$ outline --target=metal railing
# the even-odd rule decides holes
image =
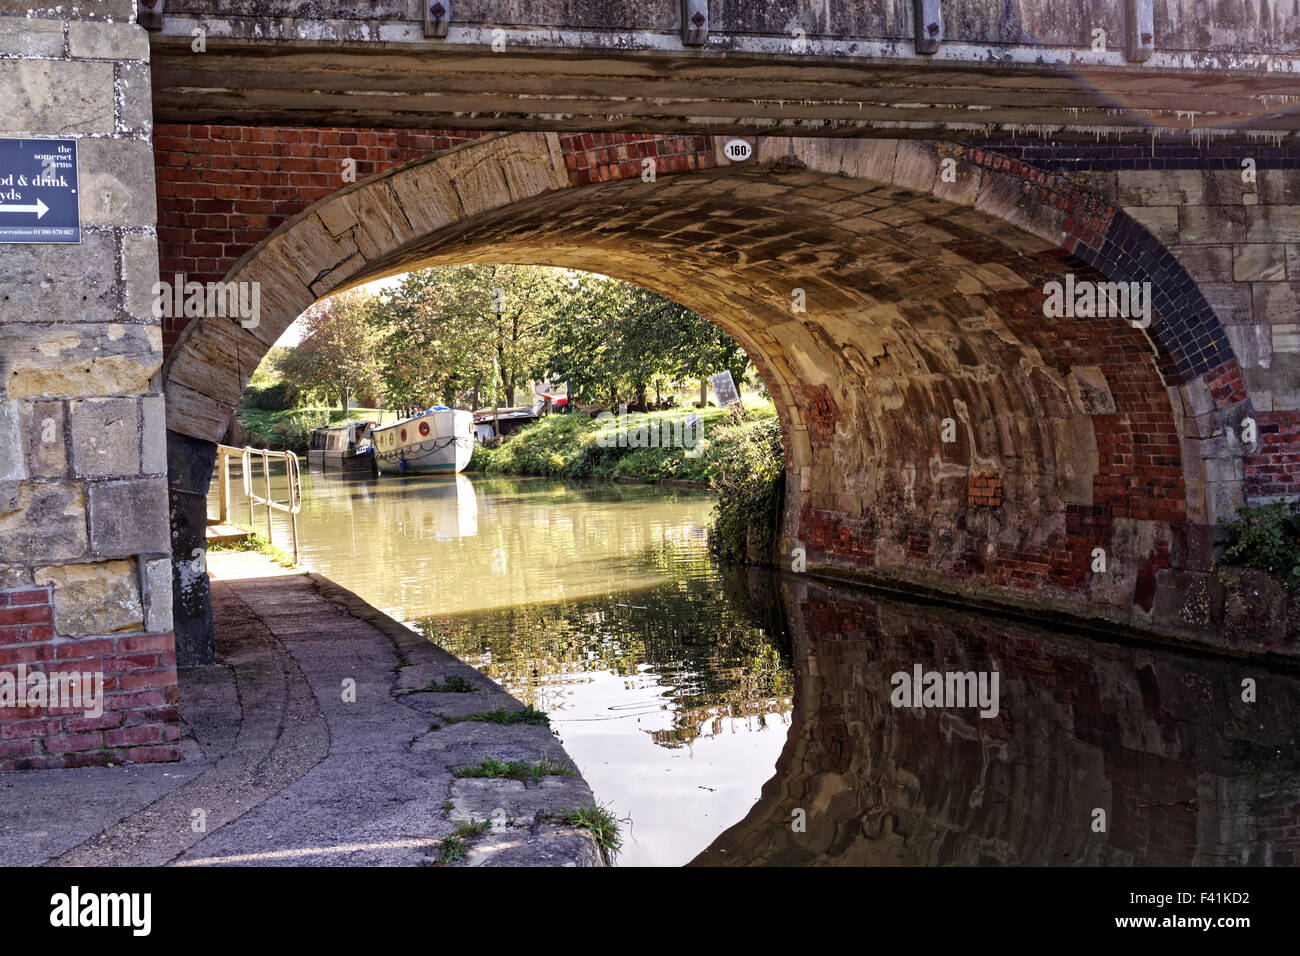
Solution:
[[[299,539],[297,517],[302,508],[300,467],[298,457],[292,451],[274,451],[249,447],[239,448],[219,444],[216,464],[218,487],[218,519],[223,524],[231,524],[230,479],[230,461],[235,458],[239,459],[244,494],[248,503],[249,529],[255,529],[255,506],[262,505],[265,510],[268,543],[273,543],[272,509],[289,514],[292,539],[293,560],[296,565],[299,559]],[[272,498],[270,467],[271,461],[283,461],[289,498],[283,501]],[[252,463],[255,456],[260,459],[263,494],[253,492],[253,474]]]

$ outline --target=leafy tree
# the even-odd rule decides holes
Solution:
[[[302,394],[323,396],[329,404],[343,405],[346,392],[369,397],[379,394],[381,382],[375,351],[378,340],[370,311],[369,298],[355,290],[316,303],[305,315],[306,332],[300,345],[278,363],[282,379]]]
[[[403,405],[420,406],[434,399],[453,404],[457,395],[471,390],[481,393],[499,379],[506,404],[514,404],[521,389],[536,375],[547,348],[545,317],[540,306],[540,292],[544,279],[540,270],[529,267],[468,265],[409,273],[397,288],[376,302],[372,316],[381,334],[379,350],[384,382],[391,400]]]

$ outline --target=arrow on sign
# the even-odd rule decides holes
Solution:
[[[35,212],[37,220],[42,218],[49,208],[38,198],[35,205],[0,205],[0,212]]]

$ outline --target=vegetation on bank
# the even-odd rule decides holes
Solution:
[[[739,416],[726,409],[712,407],[694,412],[701,422],[693,434],[681,424],[694,410],[687,408],[593,419],[579,413],[549,416],[520,430],[495,448],[478,449],[468,468],[491,475],[529,475],[578,480],[619,478],[650,482],[665,480],[691,481],[705,486],[722,475],[739,448],[749,443],[749,435],[776,421],[772,402],[751,400]],[[618,435],[648,434],[652,428],[659,434],[681,433],[688,442],[694,439],[694,447],[618,447]]]
[[[1261,569],[1279,578],[1292,588],[1300,588],[1300,500],[1287,503],[1282,502],[1239,508],[1236,519],[1229,523],[1230,543],[1224,554],[1225,562],[1239,566]]]
[[[395,413],[386,409],[364,408],[352,408],[347,411],[317,407],[311,407],[270,410],[242,405],[238,411],[238,417],[246,434],[246,443],[254,447],[293,451],[300,456],[305,456],[309,446],[311,430],[322,425],[338,423],[350,418],[378,421],[395,419]]]
[[[291,554],[271,543],[263,536],[244,525],[236,525],[239,529],[248,533],[248,537],[240,541],[226,543],[214,542],[208,544],[206,550],[213,553],[225,552],[246,551],[258,552],[287,568],[292,568],[296,567]]]
[[[586,829],[591,835],[601,850],[607,862],[622,849],[622,838],[618,820],[609,808],[599,804],[591,803],[557,813],[540,813],[537,818],[539,822],[562,823],[572,827]]]
[[[452,775],[457,778],[497,778],[538,782],[545,776],[573,776],[577,773],[572,767],[553,761],[549,756],[532,761],[501,761],[491,757],[485,757],[479,764],[456,769]]]

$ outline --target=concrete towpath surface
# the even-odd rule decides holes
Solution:
[[[284,569],[257,553],[235,552],[209,555],[218,664],[179,672],[185,758],[180,763],[0,774],[0,865],[423,865],[438,859],[440,841],[466,822],[497,821],[488,832],[465,837],[464,865],[601,865],[601,854],[587,831],[552,822],[547,816],[594,802],[592,793],[546,725],[454,720],[478,712],[523,709],[520,703],[488,678],[327,579]],[[538,782],[490,778],[455,778],[454,770],[480,764],[487,756],[500,761],[546,761],[575,770],[573,775],[547,775]],[[431,680],[443,687],[454,676],[474,686],[467,692],[428,691]]]

